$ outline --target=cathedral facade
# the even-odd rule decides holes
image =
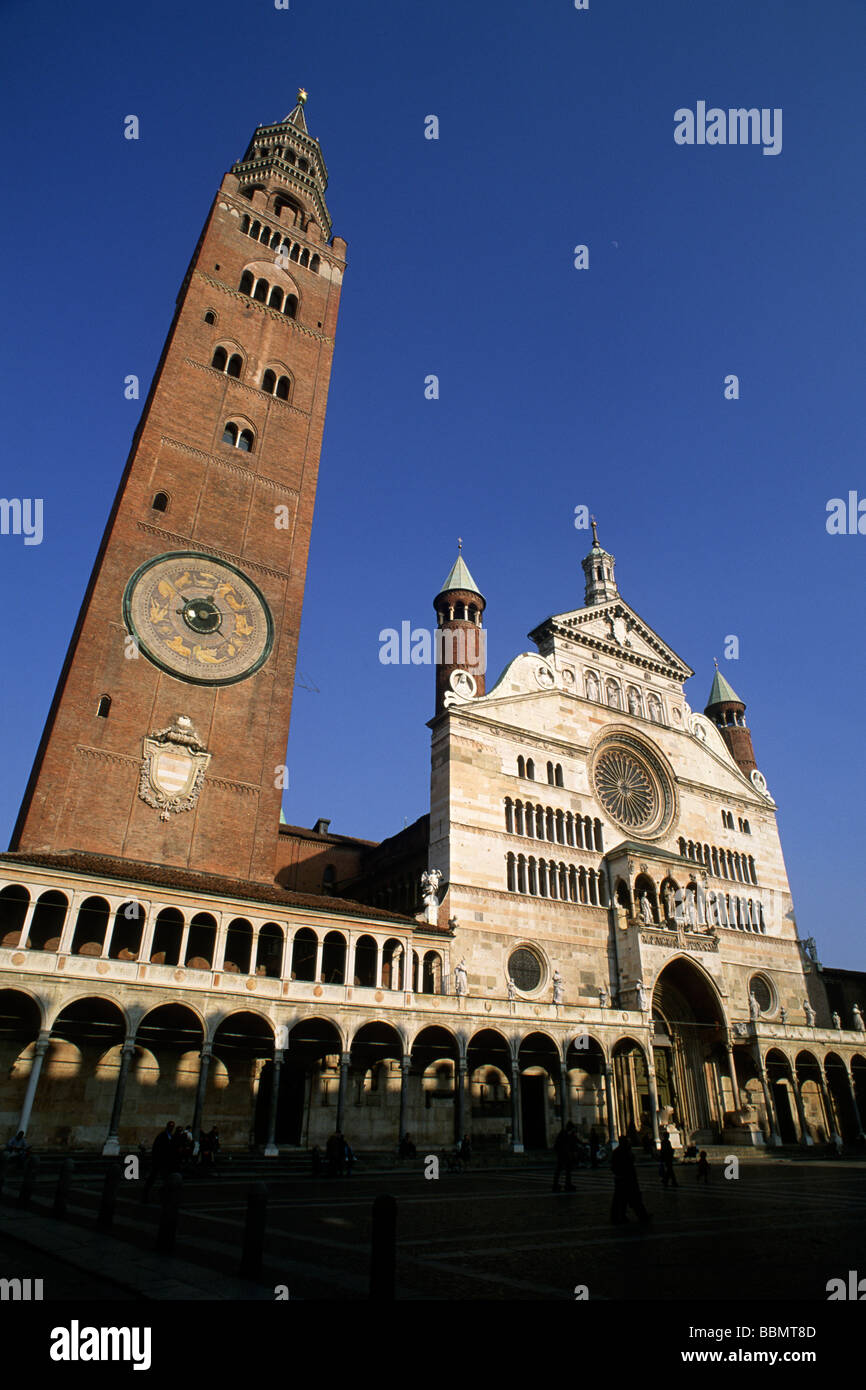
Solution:
[[[434,600],[438,634],[429,814],[382,844],[282,822],[285,756],[311,524],[346,245],[333,231],[325,200],[328,173],[301,94],[285,120],[259,129],[219,188],[188,271],[57,688],[9,852],[0,857],[0,1111],[8,1135],[22,1128],[35,1146],[119,1151],[151,1137],[168,1119],[219,1130],[225,1147],[312,1147],[340,1128],[357,1148],[393,1147],[408,1130],[417,1144],[439,1147],[467,1134],[477,1148],[544,1149],[567,1119],[582,1129],[751,1145],[862,1140],[866,1103],[866,1048],[859,977],[849,973],[829,990],[814,940],[798,936],[772,795],[756,762],[743,702],[717,669],[703,714],[689,708],[683,685],[694,673],[618,592],[614,557],[594,538],[583,564],[583,605],[547,619],[488,689],[483,597],[461,552]]]

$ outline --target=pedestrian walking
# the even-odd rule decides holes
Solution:
[[[706,1150],[701,1150],[697,1165],[697,1181],[708,1184],[710,1173],[710,1167],[707,1156]]]
[[[676,1188],[678,1184],[674,1171],[674,1164],[675,1154],[667,1131],[664,1132],[660,1147],[660,1169],[663,1187],[667,1188],[670,1184]]]
[[[560,1131],[554,1142],[554,1149],[556,1156],[556,1166],[553,1180],[552,1191],[558,1192],[560,1172],[565,1174],[565,1191],[575,1191],[572,1181],[572,1172],[576,1157],[577,1142],[573,1122],[568,1122]]]
[[[627,1223],[628,1219],[626,1212],[629,1207],[634,1211],[640,1222],[649,1222],[652,1218],[644,1206],[637,1179],[631,1145],[627,1137],[622,1135],[611,1157],[611,1167],[614,1177],[614,1194],[612,1202],[610,1219],[613,1224]]]
[[[175,1138],[175,1121],[169,1121],[164,1130],[157,1135],[152,1144],[150,1167],[141,1198],[142,1202],[148,1202],[151,1189],[156,1179],[165,1177],[177,1168],[177,1148]]]

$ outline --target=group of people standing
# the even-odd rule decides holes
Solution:
[[[195,1166],[203,1173],[214,1171],[220,1146],[218,1131],[215,1127],[207,1133],[202,1130],[196,1143],[190,1126],[178,1127],[174,1121],[169,1121],[164,1129],[156,1136],[151,1149],[151,1161],[141,1201],[147,1201],[154,1182],[159,1178],[165,1178],[173,1173],[181,1173]]]

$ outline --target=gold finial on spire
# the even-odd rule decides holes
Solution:
[[[462,538],[458,537],[458,553],[462,552]]]
[[[299,105],[303,106],[306,102],[308,95],[307,91],[300,87],[297,94],[297,101]]]
[[[593,534],[593,542],[595,546],[599,544],[597,532],[597,525],[595,516],[591,514],[591,522]]]
[[[714,656],[714,662],[715,668],[718,672],[719,667],[718,660]]]

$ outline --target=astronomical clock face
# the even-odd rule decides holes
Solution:
[[[273,641],[273,621],[265,600],[255,584],[233,566],[202,553],[177,552],[157,557],[140,567],[128,582],[123,601],[124,618],[128,631],[137,638],[139,649],[157,666],[180,679],[199,684],[218,685],[233,683],[255,673],[268,657]]]

